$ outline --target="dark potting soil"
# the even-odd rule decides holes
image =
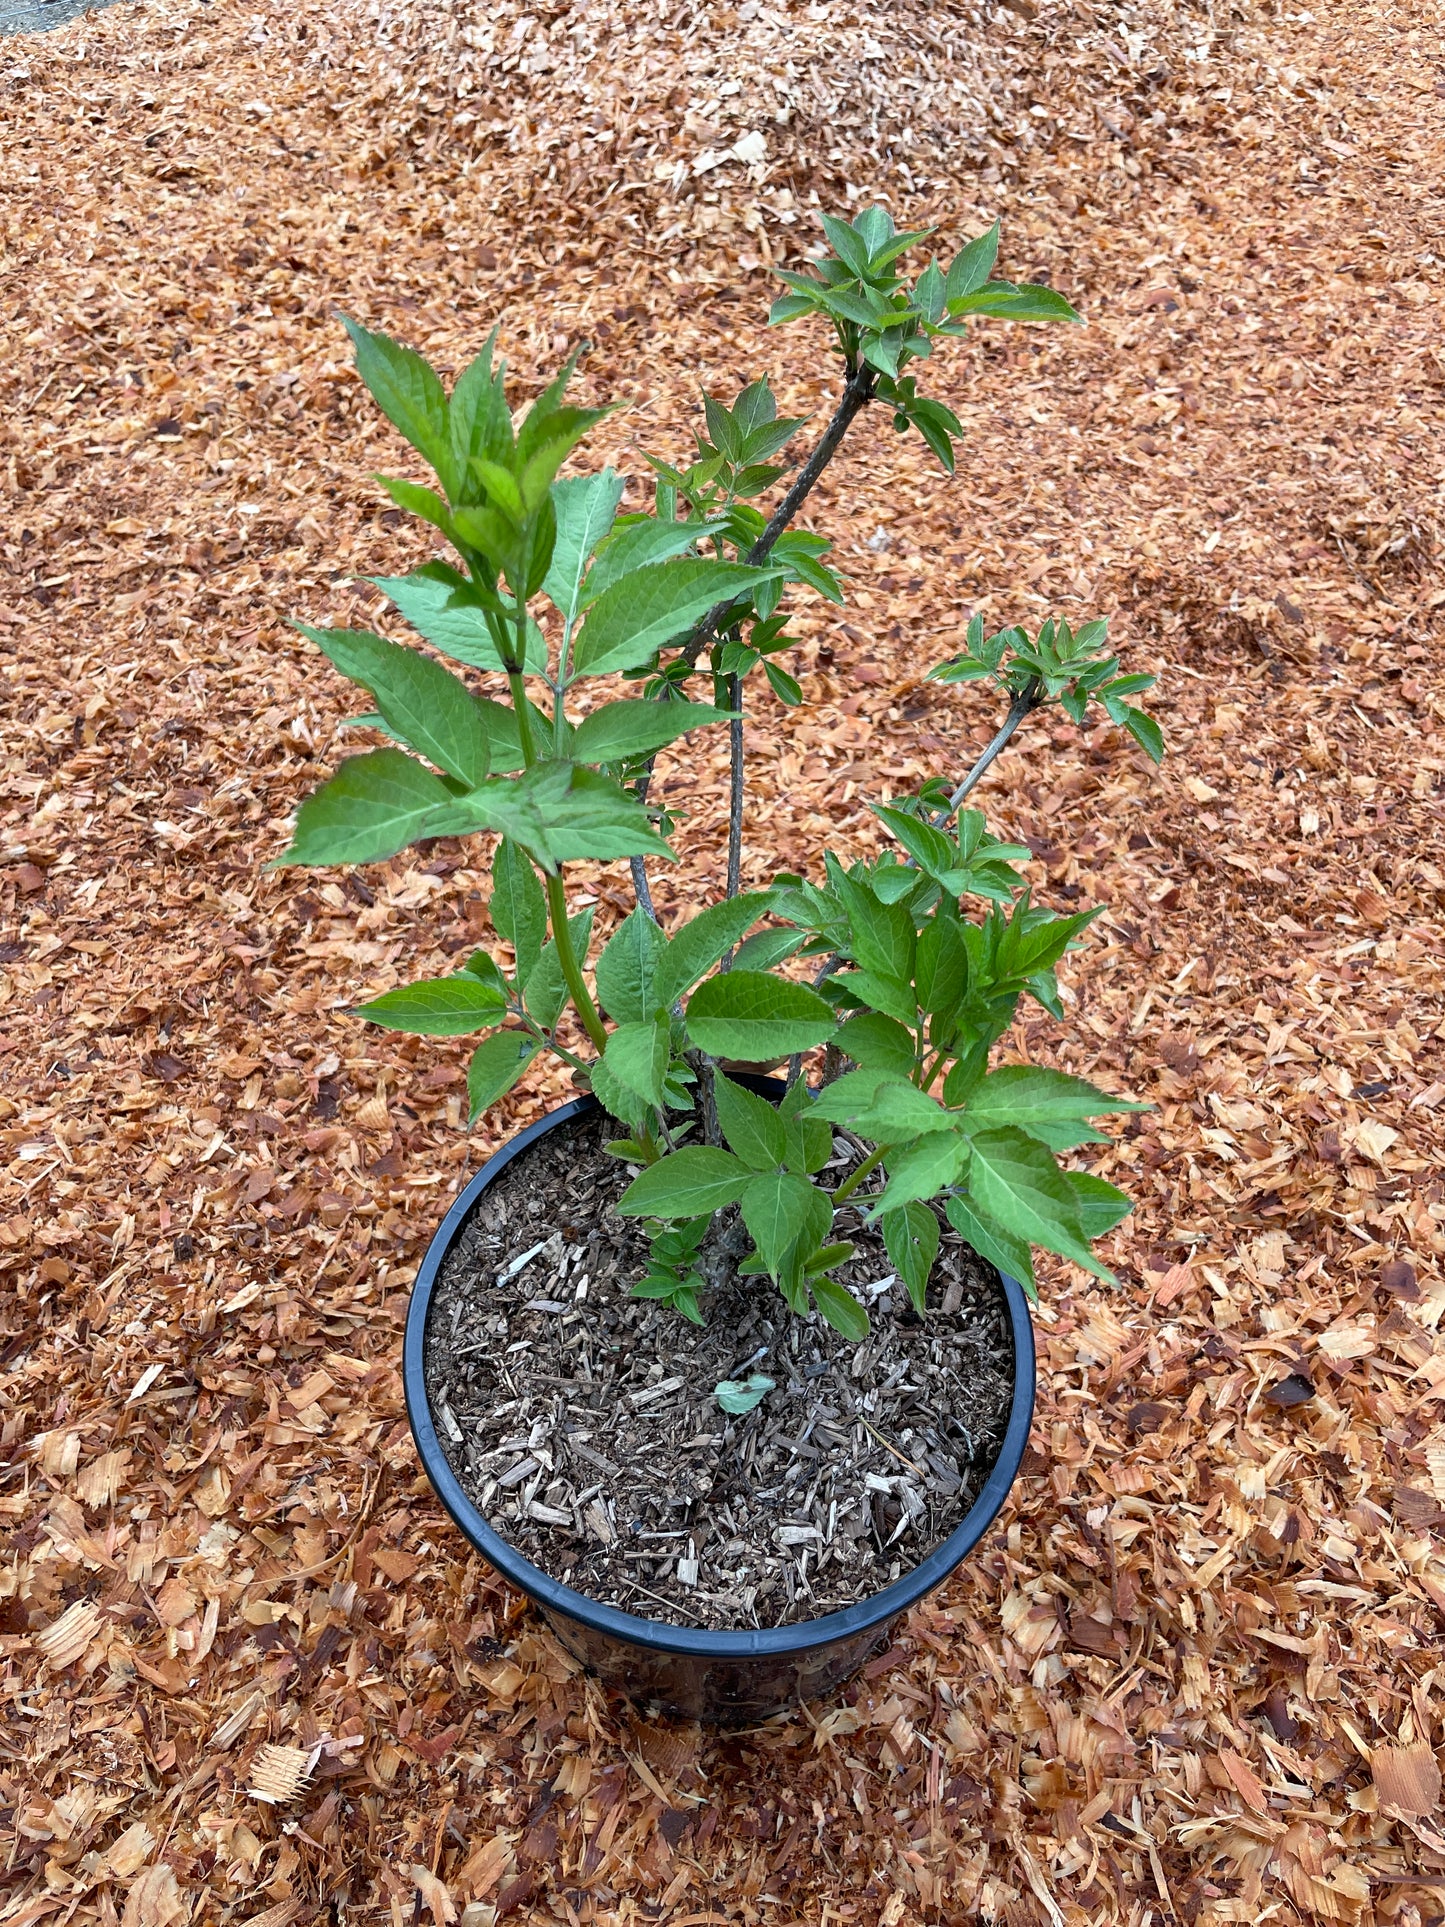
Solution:
[[[427,1324],[426,1383],[439,1439],[463,1487],[493,1527],[535,1565],[591,1597],[640,1615],[714,1628],[775,1627],[855,1605],[921,1561],[955,1529],[981,1489],[1000,1450],[1012,1398],[1013,1346],[998,1275],[945,1225],[922,1321],[895,1280],[880,1235],[841,1217],[836,1235],[854,1240],[857,1254],[834,1274],[868,1305],[873,1329],[861,1345],[847,1342],[817,1316],[794,1317],[767,1278],[734,1278],[704,1294],[705,1328],[628,1292],[644,1272],[649,1238],[640,1224],[611,1210],[632,1174],[601,1149],[618,1127],[596,1113],[546,1135],[511,1163],[481,1198],[442,1268]],[[729,1418],[715,1402],[715,1384],[756,1370],[777,1383],[752,1414]],[[856,1163],[856,1152],[835,1138],[834,1183]]]

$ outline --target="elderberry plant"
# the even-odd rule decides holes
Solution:
[[[434,836],[494,836],[490,915],[503,949],[478,949],[457,973],[391,989],[356,1013],[385,1028],[441,1037],[487,1032],[470,1059],[471,1119],[505,1095],[541,1051],[560,1057],[626,1131],[611,1149],[640,1168],[617,1208],[654,1224],[649,1269],[634,1291],[702,1321],[709,1244],[724,1213],[738,1271],[770,1277],[797,1313],[815,1309],[850,1339],[867,1332],[866,1311],[833,1275],[854,1249],[835,1227],[867,1213],[920,1312],[940,1239],[934,1200],[974,1249],[1033,1288],[1032,1246],[1106,1275],[1089,1247],[1130,1209],[1123,1193],[1057,1155],[1103,1139],[1090,1120],[1139,1108],[1053,1069],[989,1062],[1024,995],[1062,1019],[1055,968],[1097,912],[1063,915],[1033,901],[1016,868],[1029,852],[994,838],[965,800],[1026,716],[1056,702],[1080,725],[1099,709],[1159,759],[1158,726],[1128,701],[1153,679],[1119,672],[1100,623],[985,632],[974,617],[962,651],[930,673],[943,684],[987,680],[1009,701],[1003,725],[960,783],[941,775],[875,810],[897,847],[852,864],[828,852],[820,879],[781,874],[767,890],[741,891],[745,691],[757,671],[773,699],[801,702],[783,599],[797,589],[842,601],[826,538],[791,525],[858,415],[877,402],[953,471],[958,419],[918,387],[920,366],[974,317],[1035,322],[1079,320],[1055,290],[993,279],[998,226],[907,280],[900,263],[924,241],[873,207],[849,223],[826,216],[827,250],[786,281],[773,323],[823,316],[842,364],[842,394],[827,426],[768,516],[754,504],[784,480],[783,452],[805,422],[779,416],[768,380],[750,382],[730,404],[707,396],[693,460],[652,458],[653,510],[621,514],[624,479],[609,468],[562,477],[563,465],[607,411],[566,401],[575,356],[523,413],[513,414],[493,337],[448,392],[419,354],[348,320],[360,376],[390,421],[430,466],[440,487],[380,477],[391,500],[440,532],[453,554],[376,584],[433,654],[366,631],[302,628],[339,670],[368,691],[375,706],[357,721],[390,740],[350,759],[300,808],[284,864],[370,864]],[[656,754],[693,731],[727,723],[731,738],[727,893],[669,934],[654,915],[645,860],[673,860],[670,816],[648,800]],[[568,865],[628,861],[638,903],[593,957],[592,909],[569,902]],[[786,1060],[790,1079],[776,1105],[722,1067]],[[829,1076],[815,1093],[802,1074],[802,1056],[824,1045]],[[687,685],[705,672],[711,701],[692,700]]]

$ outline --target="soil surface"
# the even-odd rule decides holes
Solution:
[[[704,1297],[705,1327],[629,1292],[646,1267],[648,1231],[612,1210],[633,1172],[602,1149],[618,1127],[593,1114],[545,1137],[509,1165],[480,1201],[444,1266],[429,1320],[427,1382],[441,1444],[468,1494],[500,1533],[543,1570],[597,1599],[639,1614],[717,1628],[778,1626],[850,1607],[920,1562],[952,1532],[980,1492],[1001,1446],[1012,1398],[1013,1348],[998,1274],[945,1226],[922,1320],[889,1265],[881,1235],[840,1213],[838,1234],[855,1242],[856,1255],[834,1274],[870,1307],[871,1335],[859,1345],[845,1340],[818,1316],[793,1317],[767,1279],[737,1277]],[[758,1371],[776,1386],[750,1414],[730,1418],[715,1401],[716,1383]],[[835,1139],[835,1182],[857,1161],[852,1149]]]

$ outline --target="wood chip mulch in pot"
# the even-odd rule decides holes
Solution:
[[[634,1172],[604,1150],[619,1128],[596,1115],[550,1133],[507,1166],[478,1202],[442,1267],[428,1319],[427,1392],[440,1443],[469,1498],[504,1539],[553,1578],[640,1617],[721,1630],[794,1624],[859,1604],[923,1561],[963,1520],[996,1463],[1012,1405],[1014,1352],[998,1275],[942,1224],[926,1319],[918,1316],[890,1264],[881,1233],[846,1206],[834,1228],[856,1248],[834,1275],[871,1312],[868,1336],[850,1343],[814,1314],[792,1317],[769,1280],[717,1276],[700,1294],[704,1325],[628,1293],[647,1269],[648,1227],[612,1210]],[[770,1383],[760,1405],[734,1418],[720,1408],[714,1388],[758,1373]],[[734,1264],[749,1248],[731,1212],[718,1233]],[[840,1136],[828,1182],[842,1182],[860,1157]]]
[[[1440,1635],[1445,1611],[1441,922],[1442,683],[1439,6],[1058,5],[559,10],[153,3],[4,43],[0,590],[0,1048],[0,1676],[7,1923],[435,1921],[914,1923],[1429,1922],[1442,1910]],[[747,835],[747,880],[874,846],[870,797],[967,764],[989,728],[970,694],[919,689],[975,607],[992,620],[1108,612],[1131,663],[1160,672],[1166,765],[1040,722],[999,760],[981,797],[1050,901],[1110,906],[1067,969],[1069,1027],[1025,1021],[1007,1048],[1153,1101],[1100,1164],[1141,1202],[1110,1243],[1116,1288],[1046,1264],[1035,1446],[995,1533],[839,1702],[729,1738],[632,1724],[464,1549],[417,1473],[395,1371],[408,1281],[451,1195],[483,1155],[566,1093],[538,1073],[470,1140],[461,1129],[463,1049],[363,1032],[345,1010],[486,936],[487,873],[451,844],[346,879],[263,874],[297,801],[345,750],[354,700],[285,624],[379,619],[365,583],[425,553],[367,480],[405,460],[349,371],[338,306],[461,366],[496,321],[528,386],[585,335],[584,393],[630,400],[597,449],[637,477],[643,449],[681,448],[698,396],[771,368],[788,413],[825,411],[833,372],[763,324],[769,259],[795,259],[828,209],[877,193],[953,241],[1004,214],[1003,271],[1056,283],[1088,313],[1086,332],[977,331],[936,377],[967,429],[958,481],[943,485],[918,445],[869,420],[815,505],[851,583],[846,611],[800,613],[807,709],[750,718],[764,783]],[[722,877],[718,773],[663,760],[658,779],[691,808],[659,906],[675,922]],[[626,907],[620,871],[596,870],[598,929]]]

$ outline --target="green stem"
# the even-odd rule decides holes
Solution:
[[[570,656],[573,637],[573,626],[569,622],[565,627],[559,653],[557,680],[554,688],[555,700],[554,723],[554,752],[558,757],[562,757],[565,725],[563,697],[569,682]]]
[[[519,740],[524,766],[530,768],[536,760],[536,749],[525,691],[525,681],[521,671],[508,671],[508,684],[518,722]]]
[[[861,1163],[853,1173],[832,1195],[832,1202],[835,1210],[841,1204],[856,1190],[860,1183],[876,1169],[886,1154],[886,1147],[878,1147]]]
[[[922,1069],[916,1081],[920,1090],[927,1091],[938,1071],[939,1067],[948,1053],[946,1049],[939,1049],[932,1065]]]
[[[569,993],[591,1041],[600,1053],[605,1049],[607,1034],[594,1001],[586,985],[573,943],[568,921],[564,886],[560,873],[546,877],[546,893],[558,958]]]
[[[586,1072],[588,1067],[583,1059],[556,1041],[555,1033],[533,1029],[543,1045],[575,1070]]]

